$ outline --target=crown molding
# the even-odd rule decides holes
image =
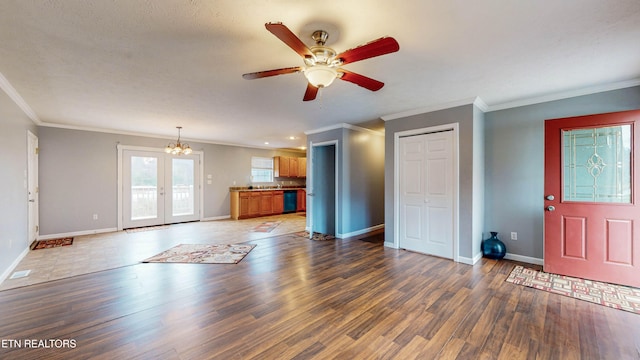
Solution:
[[[0,87],[29,118],[37,125],[41,125],[43,123],[36,114],[17,91],[10,83],[2,73],[0,73]]]
[[[629,80],[592,86],[583,88],[559,92],[541,96],[528,98],[502,103],[491,105],[488,107],[488,111],[495,111],[530,105],[559,100],[609,91],[632,87],[640,85],[640,79],[632,79]]]
[[[42,122],[38,126],[73,130],[93,132],[120,135],[141,137],[166,140],[175,140],[176,136],[172,136],[157,134],[152,134],[139,132],[115,130],[109,129],[61,124]],[[277,148],[264,146],[258,146],[243,144],[221,142],[217,142],[209,140],[192,138],[186,138],[182,137],[183,142],[194,143],[219,145],[258,149],[269,150],[282,150],[281,148]],[[289,151],[288,147],[286,150]]]
[[[487,111],[488,107],[486,103],[479,97],[475,97],[456,101],[429,106],[392,114],[382,116],[381,119],[385,121],[389,121],[404,118],[415,115],[423,114],[452,108],[460,106],[469,105],[473,104],[479,107],[483,111]]]
[[[315,134],[324,132],[337,129],[348,129],[356,131],[365,132],[376,135],[380,136],[384,136],[384,132],[377,131],[353,125],[346,123],[341,123],[339,124],[333,125],[316,129],[305,131],[304,134],[307,135]]]

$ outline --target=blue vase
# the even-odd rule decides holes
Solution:
[[[488,239],[482,241],[481,247],[483,254],[483,256],[492,259],[502,259],[506,254],[506,247],[504,243],[497,238],[497,232],[491,232],[491,237]]]

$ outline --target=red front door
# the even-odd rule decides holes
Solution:
[[[640,149],[640,111],[620,112],[550,120],[545,121],[545,161],[544,270],[548,272],[632,286],[640,288],[640,175],[640,156],[636,156],[635,149]]]

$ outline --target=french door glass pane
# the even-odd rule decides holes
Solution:
[[[631,203],[631,125],[614,126],[583,129],[563,130],[563,201],[593,202],[626,203]]]
[[[154,157],[145,157],[131,156],[131,220],[135,220],[152,219],[157,217],[158,209],[157,193],[158,179],[158,159]]]
[[[172,190],[173,194],[172,199],[172,215],[177,216],[192,215],[195,213],[194,188],[194,159],[184,159],[174,158],[172,161]]]

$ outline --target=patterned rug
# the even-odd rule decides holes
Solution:
[[[310,239],[315,241],[334,240],[336,236],[324,234],[316,232],[314,232],[313,237]],[[294,234],[301,237],[304,237],[308,239],[310,236],[309,231],[305,231],[296,233]]]
[[[170,226],[168,225],[159,225],[155,226],[153,226],[134,228],[126,229],[124,230],[128,233],[134,233],[148,231],[159,230],[166,229]]]
[[[276,228],[281,222],[282,221],[268,221],[260,224],[255,227],[250,231],[254,232],[270,232]]]
[[[46,240],[42,240],[34,242],[31,247],[31,250],[43,249],[52,248],[56,247],[69,246],[73,244],[73,237],[65,237],[67,238],[62,238]]]
[[[144,263],[154,262],[167,263],[201,263],[212,264],[216,263],[221,264],[237,264],[257,245],[251,244],[235,244],[231,245],[225,244],[212,245],[204,244],[180,244],[168,250],[142,261]]]
[[[640,314],[640,289],[618,285],[548,273],[538,271],[520,266],[516,266],[505,281],[515,284],[521,285],[594,303],[638,314]]]

